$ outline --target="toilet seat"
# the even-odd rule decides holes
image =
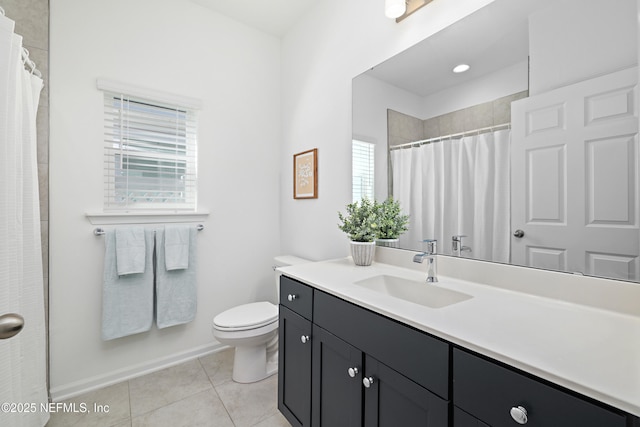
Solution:
[[[278,307],[270,302],[263,301],[236,306],[217,315],[213,320],[214,328],[223,331],[237,331],[255,329],[265,326],[278,321]]]

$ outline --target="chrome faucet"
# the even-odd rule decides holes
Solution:
[[[437,240],[428,239],[422,241],[427,244],[427,248],[425,252],[414,255],[413,261],[417,263],[422,263],[424,259],[427,259],[427,276],[426,281],[429,283],[433,283],[438,281],[436,271],[437,271],[436,264],[437,244]]]
[[[471,251],[471,248],[467,246],[464,246],[462,241],[464,237],[468,237],[465,235],[453,235],[452,238],[452,254],[459,257],[461,256],[463,251]]]

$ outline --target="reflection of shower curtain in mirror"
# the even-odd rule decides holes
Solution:
[[[401,237],[400,247],[420,250],[422,239],[438,239],[438,253],[451,254],[451,243],[453,235],[466,235],[462,243],[471,250],[462,252],[462,256],[501,262],[509,262],[510,226],[509,146],[510,129],[491,132],[432,143],[410,148],[390,151],[393,171],[393,195],[400,203],[404,211],[410,215],[409,231]]]

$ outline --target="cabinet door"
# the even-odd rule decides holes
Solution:
[[[362,352],[317,325],[313,325],[313,342],[312,381],[313,385],[312,400],[312,427],[333,427],[337,426],[352,427],[360,427],[362,423]]]
[[[440,427],[448,425],[448,401],[444,400],[373,358],[367,355],[365,359],[365,375],[364,408],[364,425],[368,427],[398,427]]]
[[[539,380],[465,351],[454,349],[453,356],[453,395],[454,405],[493,427],[510,427],[516,425],[515,418],[521,418],[524,410],[527,426],[536,427],[558,426],[569,427],[627,427],[627,420],[624,414],[619,411],[580,397]]]
[[[467,413],[463,411],[457,407],[454,407],[453,422],[453,427],[491,427],[487,424],[486,424]]]
[[[278,408],[294,427],[306,427],[311,425],[311,367],[312,347],[308,337],[311,337],[311,322],[281,305],[279,309],[279,356],[278,387]]]

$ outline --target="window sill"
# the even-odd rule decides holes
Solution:
[[[205,221],[209,215],[209,211],[185,212],[176,211],[174,212],[86,212],[85,215],[93,225],[135,224],[169,223],[190,222],[194,222]]]

